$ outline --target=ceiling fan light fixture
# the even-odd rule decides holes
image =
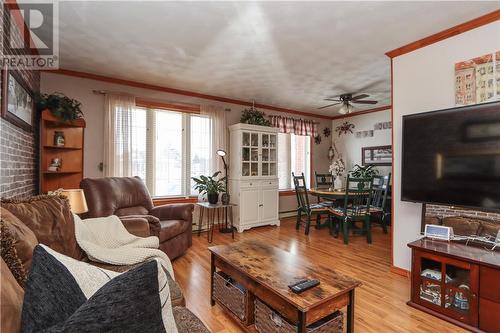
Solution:
[[[352,112],[353,108],[350,104],[343,104],[341,108],[340,108],[338,112],[341,114],[348,114]]]

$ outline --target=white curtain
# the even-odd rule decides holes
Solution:
[[[210,173],[213,173],[220,170],[224,176],[224,166],[221,158],[215,153],[220,149],[226,151],[227,155],[224,157],[227,164],[229,161],[228,132],[226,114],[228,113],[223,109],[225,108],[208,105],[200,105],[200,114],[208,116],[211,121],[211,131],[210,135],[211,141],[211,153]]]
[[[129,95],[107,94],[105,96],[104,138],[104,175],[107,177],[113,177],[134,176],[133,171],[133,143],[134,139],[133,122],[133,114],[135,107],[135,97]]]

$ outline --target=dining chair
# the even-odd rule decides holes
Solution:
[[[329,173],[317,173],[315,170],[315,188],[318,189],[329,189],[333,188],[333,184],[334,180],[333,175]],[[322,199],[320,196],[317,196],[318,203],[321,203],[332,207],[336,204],[334,201]]]
[[[297,201],[297,216],[296,229],[299,230],[301,223],[305,223],[305,234],[308,235],[310,227],[312,216],[316,214],[316,227],[319,228],[322,214],[326,214],[329,216],[329,207],[322,203],[310,204],[305,179],[303,172],[300,176],[296,176],[292,171],[292,176],[294,184]],[[305,214],[306,219],[304,222],[302,219],[302,214]]]
[[[345,193],[342,207],[334,208],[330,207],[329,210],[334,219],[330,219],[330,232],[332,235],[335,231],[335,237],[338,237],[340,226],[342,226],[344,243],[348,245],[349,232],[355,222],[359,221],[363,222],[363,230],[366,235],[368,244],[372,242],[370,219],[370,201],[373,183],[373,178],[354,178],[348,175],[347,180]]]
[[[384,233],[387,234],[387,221],[388,223],[390,213],[388,211],[388,194],[390,186],[391,174],[390,172],[387,176],[373,176],[373,182],[372,195],[370,201],[370,214],[373,216],[380,217],[380,220]]]

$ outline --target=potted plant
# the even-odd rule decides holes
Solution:
[[[222,172],[218,171],[212,175],[207,177],[203,175],[198,178],[192,177],[196,184],[195,183],[194,189],[198,190],[200,194],[206,194],[208,202],[211,204],[217,204],[220,192],[225,192],[225,186],[224,184],[226,176],[221,178],[217,179],[216,178]]]
[[[350,173],[352,177],[357,178],[371,178],[379,174],[379,172],[375,167],[374,165],[369,165],[364,167],[357,164],[356,164],[353,169]],[[359,188],[362,189],[364,188],[364,184],[365,183],[361,182],[357,184]]]
[[[259,111],[253,107],[250,109],[246,109],[242,111],[242,114],[240,120],[241,123],[251,124],[255,125],[266,126],[271,126],[271,122],[269,120],[265,119],[265,113],[261,111]]]
[[[37,94],[35,97],[35,101],[38,112],[47,109],[55,116],[63,121],[72,121],[78,119],[83,118],[83,114],[81,108],[81,104],[79,101],[70,98],[61,93],[56,93],[52,94]]]

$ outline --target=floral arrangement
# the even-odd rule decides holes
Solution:
[[[329,172],[338,177],[344,173],[346,169],[346,167],[342,157],[340,157],[332,163],[329,168]]]

